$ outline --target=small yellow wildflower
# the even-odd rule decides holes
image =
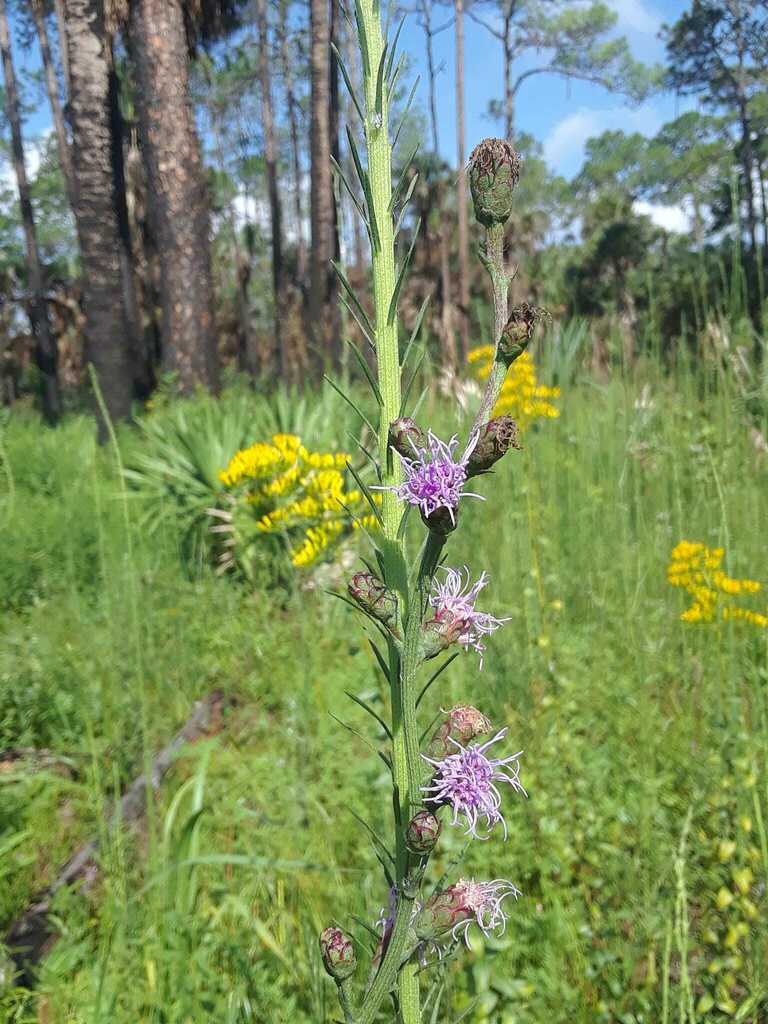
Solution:
[[[526,351],[510,366],[493,413],[495,415],[507,414],[513,417],[522,432],[537,419],[551,419],[559,417],[559,411],[551,402],[560,396],[560,389],[556,387],[548,387],[538,384],[535,365],[530,353]],[[490,375],[494,352],[493,346],[487,345],[473,349],[468,355],[468,361],[479,381],[483,381]]]
[[[722,599],[757,594],[763,586],[756,580],[730,578],[720,567],[726,551],[722,548],[710,549],[702,543],[683,540],[672,550],[667,571],[667,581],[671,586],[683,589],[694,599],[692,605],[680,614],[681,620],[688,623],[710,623],[716,620],[719,608],[723,621],[740,620],[760,628],[768,628],[768,615],[730,604]]]

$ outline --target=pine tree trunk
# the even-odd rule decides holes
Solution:
[[[123,305],[119,256],[121,245],[114,191],[110,97],[109,44],[106,33],[102,0],[65,0],[66,43],[70,57],[70,76],[69,117],[72,133],[72,154],[77,197],[75,216],[82,263],[86,359],[93,365],[109,416],[114,420],[130,416],[132,393],[132,376],[127,324]],[[100,418],[100,440],[107,438],[106,426]]]
[[[176,374],[180,391],[190,393],[200,386],[215,390],[218,385],[218,359],[214,318],[214,294],[210,250],[209,196],[191,102],[187,45],[181,0],[132,0],[129,12],[129,31],[135,67],[137,89],[136,102],[155,229],[161,264],[163,366]]]
[[[274,336],[276,364],[281,380],[287,381],[287,362],[281,324],[286,311],[285,290],[285,273],[282,244],[282,206],[279,187],[270,66],[270,48],[267,0],[255,0],[255,12],[259,41],[259,53],[258,62],[261,103],[262,126],[270,212],[274,317]]]
[[[57,359],[56,342],[50,327],[32,203],[25,165],[19,101],[13,64],[8,20],[5,0],[0,0],[0,49],[5,87],[5,111],[11,132],[12,158],[19,196],[20,210],[25,239],[28,295],[28,313],[35,344],[35,359],[41,375],[43,412],[48,422],[54,423],[60,415],[60,401],[57,376]]]
[[[71,208],[75,208],[74,177],[72,167],[71,153],[66,131],[63,112],[59,95],[59,83],[51,53],[45,14],[41,0],[31,0],[30,5],[39,43],[47,92],[52,114],[60,164]]]
[[[513,49],[511,36],[512,20],[512,11],[510,6],[505,14],[503,39],[504,61],[504,100],[505,122],[505,139],[511,142],[513,138],[514,124],[514,96],[512,82]]]
[[[307,259],[302,198],[302,177],[299,144],[298,106],[295,94],[293,66],[289,48],[287,20],[288,16],[288,4],[283,0],[279,21],[280,43],[280,52],[287,111],[289,122],[293,179],[293,201],[297,240],[296,261],[296,282],[302,290],[305,286]]]
[[[71,85],[69,53],[66,28],[64,4],[66,0],[54,0],[54,6],[59,44],[59,53],[62,67],[62,71],[64,82],[64,93],[67,98],[71,95]]]
[[[311,96],[310,137],[311,179],[310,185],[311,223],[310,282],[308,326],[311,332],[316,354],[323,361],[328,361],[331,331],[329,303],[334,291],[330,261],[334,256],[335,205],[331,169],[331,130],[330,17],[329,0],[310,0],[310,22],[311,38],[310,61]]]
[[[469,322],[470,300],[469,277],[468,205],[465,157],[464,71],[464,0],[455,0],[456,34],[456,86],[457,128],[457,157],[458,165],[457,184],[458,230],[459,324],[461,356],[462,362],[466,360],[469,349]]]

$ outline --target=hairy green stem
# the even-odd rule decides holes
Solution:
[[[504,255],[504,224],[494,224],[486,229],[486,244],[482,259],[491,279],[493,295],[494,317],[494,358],[491,370],[471,432],[471,436],[482,428],[490,419],[506,376],[508,367],[506,362],[499,357],[499,343],[508,319],[508,290],[511,276],[506,266]]]

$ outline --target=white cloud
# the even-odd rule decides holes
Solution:
[[[623,31],[632,31],[655,36],[661,27],[662,22],[658,15],[640,0],[614,0],[609,4],[618,16],[618,28]]]
[[[655,134],[661,126],[663,120],[657,110],[646,103],[635,109],[622,104],[609,108],[588,108],[583,106],[557,123],[544,142],[544,156],[561,174],[572,175],[582,163],[586,141],[608,130],[621,130],[626,133],[637,132],[649,136]]]
[[[637,200],[634,204],[635,211],[639,214],[648,216],[655,225],[659,226],[672,233],[684,234],[689,232],[691,228],[691,220],[683,207],[679,205],[670,206]]]

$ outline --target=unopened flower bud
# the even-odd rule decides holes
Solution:
[[[489,733],[492,727],[490,720],[472,705],[457,705],[450,710],[433,735],[427,750],[428,755],[433,758],[441,758],[456,752],[455,742],[465,747],[474,739],[482,735]]]
[[[423,809],[414,816],[409,823],[406,832],[406,846],[412,853],[423,856],[430,854],[436,845],[441,829],[441,823],[431,811]]]
[[[472,920],[476,914],[467,904],[463,887],[455,884],[444,891],[436,893],[428,899],[414,920],[413,927],[418,938],[427,941],[434,941],[442,937],[462,922]]]
[[[467,474],[468,478],[487,471],[512,448],[522,450],[518,440],[518,429],[514,420],[509,416],[501,416],[490,420],[481,430],[478,440],[470,456],[467,467]]]
[[[417,450],[425,447],[427,440],[420,427],[410,417],[402,417],[390,423],[389,434],[389,445],[403,457],[413,459]]]
[[[361,572],[356,574],[348,584],[348,591],[351,597],[367,612],[373,617],[385,624],[393,623],[395,619],[397,610],[397,598],[394,592],[388,589],[382,581],[373,574]]]
[[[334,927],[327,927],[320,935],[319,940],[321,955],[326,972],[338,982],[346,981],[355,972],[357,965],[356,957],[352,941],[341,929]]]
[[[439,615],[423,624],[420,642],[420,655],[423,660],[428,660],[437,656],[459,640],[465,630],[464,620],[450,615]]]
[[[502,139],[488,138],[478,144],[472,151],[469,161],[469,173],[470,185],[476,219],[487,228],[496,224],[504,224],[511,214],[513,191],[518,182],[520,174],[520,158],[510,143]]]
[[[499,353],[502,359],[509,365],[519,357],[527,348],[532,338],[536,324],[541,320],[550,316],[547,312],[525,302],[512,308],[499,342]]]
[[[458,524],[458,509],[450,509],[442,505],[427,516],[422,514],[422,519],[425,525],[433,532],[443,536],[446,536],[455,530]]]

